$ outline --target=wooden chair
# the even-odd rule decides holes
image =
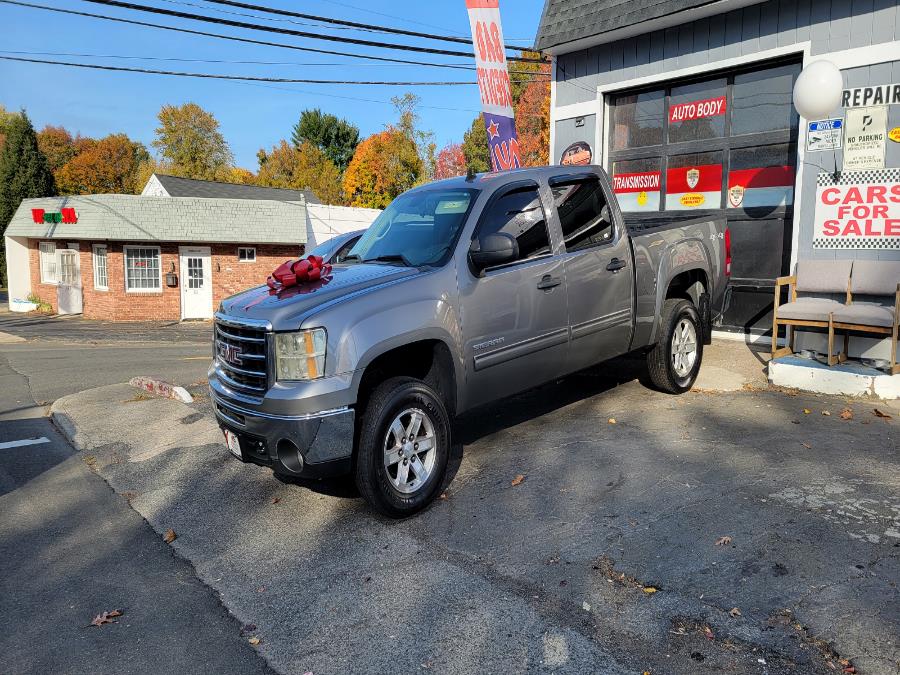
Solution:
[[[829,324],[829,345],[833,344],[834,330],[844,330],[845,353],[850,331],[891,336],[889,373],[894,374],[900,373],[900,367],[897,363],[897,346],[900,321],[900,261],[888,261],[878,260],[872,261],[856,260],[853,265],[851,285],[847,297],[847,305],[832,312]],[[874,296],[893,300],[892,306],[879,303],[865,302],[854,302],[854,295]]]
[[[839,301],[829,298],[811,296],[806,294],[839,294],[849,297],[850,279],[853,260],[832,261],[806,260],[797,262],[795,274],[791,276],[781,277],[776,280],[773,315],[772,358],[793,354],[794,331],[786,332],[786,346],[781,348],[777,347],[779,325],[787,327],[814,327],[830,329],[831,315],[846,306]],[[833,335],[829,342],[829,365],[846,360],[846,338],[844,351],[833,357]],[[789,289],[789,302],[780,305],[781,288],[787,285]],[[805,295],[798,297],[798,292]]]

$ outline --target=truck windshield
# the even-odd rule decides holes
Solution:
[[[476,189],[415,190],[399,196],[382,212],[347,256],[347,261],[379,262],[415,266],[443,264],[448,257],[478,192]]]

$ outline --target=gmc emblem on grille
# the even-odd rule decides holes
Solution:
[[[242,365],[241,355],[242,349],[237,346],[220,342],[217,347],[218,354],[221,359],[233,365]]]

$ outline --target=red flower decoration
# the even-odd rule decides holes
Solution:
[[[322,257],[311,255],[306,258],[293,261],[286,261],[276,268],[268,278],[266,283],[271,290],[278,290],[294,286],[302,283],[318,281],[330,275],[333,267],[325,263]]]

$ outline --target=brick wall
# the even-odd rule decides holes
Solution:
[[[102,242],[80,241],[80,262],[83,291],[83,317],[111,321],[176,321],[181,319],[181,274],[178,243],[160,243],[163,282],[161,291],[143,292],[125,292],[124,249],[127,244],[119,242],[107,242],[107,262],[108,290],[94,289],[93,245]],[[296,245],[256,245],[256,262],[238,262],[238,244],[208,244],[211,251],[211,268],[214,311],[225,297],[264,283],[269,273],[283,261],[299,256],[300,248]],[[40,282],[39,239],[30,239],[29,246],[31,285],[34,293],[53,307],[54,313],[58,311],[56,284],[44,284]],[[165,274],[173,270],[178,276],[179,287],[170,288],[165,285]],[[61,248],[70,242],[59,241],[56,248]]]

